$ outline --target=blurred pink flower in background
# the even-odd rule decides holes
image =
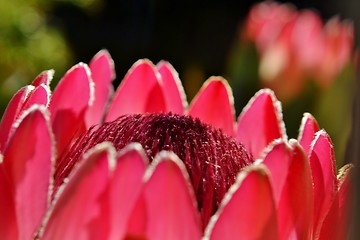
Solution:
[[[35,79],[33,84],[20,89],[10,101],[0,124],[0,148],[1,152],[0,177],[0,236],[4,239],[121,239],[125,238],[148,239],[285,239],[345,239],[347,234],[350,190],[349,173],[352,165],[346,165],[337,173],[332,143],[327,133],[319,127],[315,119],[308,112],[304,115],[297,140],[287,138],[282,117],[281,105],[271,90],[265,89],[259,91],[250,101],[236,121],[231,88],[222,77],[212,77],[207,81],[189,106],[177,73],[167,61],[154,65],[148,60],[140,60],[133,65],[110,101],[112,90],[111,83],[115,76],[113,62],[107,51],[100,51],[88,65],[81,63],[68,70],[52,94],[49,85],[54,71],[45,71]]]
[[[259,75],[264,86],[272,88],[281,99],[291,99],[299,95],[302,91],[306,80],[310,79],[314,80],[323,88],[329,87],[332,83],[345,67],[352,59],[354,40],[352,23],[345,21],[340,21],[339,17],[334,17],[324,24],[321,18],[316,12],[309,10],[298,11],[290,5],[286,4],[281,4],[271,1],[267,1],[255,5],[251,10],[245,24],[245,34],[249,40],[254,42],[260,55]]]

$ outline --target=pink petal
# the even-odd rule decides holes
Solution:
[[[18,230],[16,220],[16,216],[13,196],[12,195],[12,190],[9,182],[5,174],[2,164],[0,164],[0,221],[0,235],[3,240],[9,240],[18,239]],[[0,158],[2,161],[2,157],[0,154]]]
[[[308,160],[300,145],[295,140],[291,140],[290,144],[293,150],[292,159],[288,172],[288,175],[284,184],[278,205],[278,222],[280,239],[286,240],[289,239],[311,239],[313,220],[313,191],[310,167]]]
[[[109,233],[109,239],[122,239],[125,235],[128,222],[137,200],[139,198],[143,184],[143,177],[148,164],[148,161],[144,151],[140,144],[136,143],[132,143],[123,149],[118,156],[117,165],[112,178],[109,189],[110,209],[110,217],[111,215],[110,223],[111,225]]]
[[[249,152],[253,155],[254,159],[259,158],[266,146],[276,139],[281,138],[286,139],[284,124],[282,118],[282,114],[281,105],[271,90],[267,89],[263,89],[256,93],[257,94],[253,97],[240,115],[238,119],[237,140],[244,145]]]
[[[36,77],[32,83],[33,86],[37,87],[41,85],[42,84],[46,85],[44,86],[49,86],[53,77],[54,73],[54,70],[48,70],[43,72]]]
[[[279,203],[282,191],[289,172],[289,168],[291,164],[293,156],[293,151],[290,145],[283,141],[279,140],[274,142],[271,146],[269,146],[268,151],[265,155],[264,159],[262,163],[266,165],[270,172],[273,184],[273,188],[276,205],[280,204]]]
[[[123,239],[141,239],[145,238],[147,225],[148,218],[147,213],[147,206],[143,194],[141,194],[137,200],[134,207],[129,219],[126,231],[126,235]]]
[[[87,239],[98,239],[99,232],[95,235],[94,232],[99,231],[103,233],[102,239],[107,239],[106,231],[100,231],[107,228],[108,221],[108,217],[107,213],[102,212],[104,205],[102,200],[106,192],[110,175],[110,171],[109,166],[114,165],[115,152],[114,148],[108,143],[104,143],[96,146],[88,152],[77,168],[72,171],[67,183],[63,187],[57,194],[53,208],[50,212],[45,224],[43,235],[41,239],[61,240],[65,239],[70,240],[74,239],[78,240]],[[95,228],[94,222],[99,224]]]
[[[110,97],[113,91],[112,82],[115,78],[115,73],[114,64],[112,59],[109,53],[105,50],[101,50],[101,51],[97,53],[91,61],[89,65],[91,70],[92,76],[95,86],[95,96],[93,104],[89,109],[86,115],[86,122],[88,128],[96,124],[99,124],[103,119],[107,104]]]
[[[320,228],[334,198],[336,191],[337,186],[336,171],[336,164],[334,156],[334,152],[331,140],[327,133],[323,129],[322,131],[317,132],[310,151],[310,163],[312,174],[314,189],[314,235],[316,238],[319,234]]]
[[[21,111],[23,105],[28,95],[34,88],[33,86],[26,86],[22,88],[12,97],[2,117],[2,119],[0,123],[0,149],[2,153],[3,151],[6,146],[13,123],[15,122],[19,115]]]
[[[351,164],[347,164],[340,169],[337,177],[338,181],[338,192],[337,190],[339,201],[339,210],[340,214],[338,220],[338,221],[342,223],[343,224],[339,224],[341,232],[340,231],[340,236],[345,236],[346,230],[349,226],[350,225],[346,223],[349,221],[348,214],[350,214],[351,198],[351,193],[352,189],[351,178],[350,174],[353,169],[353,165]]]
[[[139,60],[130,69],[117,90],[110,106],[106,117],[106,121],[111,121],[116,119],[120,116],[126,114],[153,112],[165,112],[167,108],[161,84],[161,76],[155,69],[154,65],[148,60]]]
[[[187,107],[187,102],[185,93],[182,84],[176,71],[170,63],[165,61],[160,61],[156,66],[156,67],[162,78],[163,84],[165,90],[164,95],[169,112],[170,111],[173,113],[183,115],[185,110]]]
[[[206,81],[201,89],[192,102],[189,109],[188,115],[198,118],[204,122],[213,126],[213,127],[222,129],[226,133],[231,136],[234,136],[235,114],[233,98],[232,94],[231,89],[226,80],[220,77],[212,77]]]
[[[4,160],[3,165],[14,195],[17,221],[20,239],[30,239],[38,228],[44,216],[49,204],[51,187],[51,177],[53,169],[54,154],[52,133],[49,124],[49,117],[47,111],[44,107],[34,106],[25,115],[21,121],[9,143],[4,153]]]
[[[185,166],[177,156],[170,152],[160,152],[158,156],[154,159],[153,166],[147,173],[148,179],[144,192],[144,196],[146,205],[148,219],[147,226],[147,236],[151,239],[201,239],[201,233],[200,218],[197,211],[195,198]]]
[[[353,166],[351,165],[346,165],[340,170],[340,174],[338,175],[339,181],[339,185],[338,190],[335,197],[330,209],[322,225],[319,240],[337,239],[336,240],[348,239],[349,234],[350,218],[350,196],[351,187],[350,181],[350,177],[349,173]]]
[[[92,103],[93,97],[93,84],[90,75],[90,71],[87,65],[82,63],[79,63],[70,69],[65,75],[59,83],[53,94],[50,106],[49,107],[51,113],[52,127],[56,138],[58,154],[60,155],[65,148],[66,147],[71,144],[71,140],[86,130],[85,119],[85,115],[88,108]]]
[[[315,133],[320,130],[320,128],[316,120],[311,114],[307,113],[305,113],[303,117],[299,132],[298,140],[300,144],[303,148],[306,154],[308,155],[310,150],[310,146],[315,137]]]
[[[42,85],[36,87],[29,85],[22,88],[15,94],[9,103],[3,116],[2,120],[0,124],[0,151],[3,151],[9,138],[11,134],[11,130],[14,123],[22,113],[33,105],[37,104],[47,106],[49,102],[50,94],[50,89],[46,86],[42,84]]]
[[[218,211],[212,218],[205,232],[205,239],[221,240],[234,239],[278,239],[275,205],[268,172],[263,165],[254,165],[241,172],[238,177],[235,184],[231,188],[224,198]]]

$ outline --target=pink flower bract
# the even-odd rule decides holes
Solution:
[[[282,118],[281,105],[271,90],[265,89],[259,91],[244,109],[236,123],[231,88],[222,77],[211,77],[204,85],[189,107],[177,73],[169,63],[164,61],[155,66],[148,60],[139,60],[129,71],[110,102],[112,92],[111,83],[115,76],[113,62],[108,52],[100,51],[92,60],[89,67],[83,62],[69,69],[52,94],[49,85],[54,71],[45,71],[34,80],[33,84],[20,89],[10,101],[0,123],[0,235],[2,239],[146,239],[341,239],[347,236],[349,191],[349,173],[352,165],[343,166],[337,178],[333,148],[330,138],[309,113],[304,114],[298,139],[287,139]],[[204,215],[198,208],[207,204],[211,205],[210,215]],[[65,174],[59,179],[59,173]],[[215,196],[215,202],[209,196]]]

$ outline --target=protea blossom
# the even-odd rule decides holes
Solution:
[[[328,88],[344,69],[346,65],[352,61],[352,55],[354,40],[354,33],[352,24],[347,21],[340,21],[338,17],[331,18],[328,22],[324,23],[321,18],[316,12],[309,10],[298,11],[292,6],[288,4],[280,4],[276,2],[268,1],[257,4],[252,8],[246,21],[245,34],[249,40],[253,41],[259,53],[260,57],[259,73],[264,85],[273,89],[283,99],[291,98],[298,95],[302,90],[307,79],[312,79],[316,81],[321,88]]]
[[[37,77],[32,84],[21,89],[14,95],[3,116],[0,127],[1,134],[0,209],[0,239],[235,239],[344,239],[347,233],[349,186],[349,165],[342,167],[337,177],[333,148],[330,138],[310,114],[304,114],[298,139],[287,139],[281,111],[281,105],[271,90],[262,89],[253,97],[235,122],[235,114],[231,89],[222,77],[212,77],[207,81],[189,107],[177,73],[167,61],[154,65],[148,60],[139,60],[129,71],[111,100],[111,82],[115,75],[112,59],[106,51],[100,51],[88,65],[81,63],[68,70],[52,94],[49,85],[54,71],[45,71]]]

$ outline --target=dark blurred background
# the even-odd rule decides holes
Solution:
[[[192,97],[197,91],[202,81],[212,75],[222,75],[226,77],[229,58],[233,45],[238,41],[241,24],[248,14],[250,7],[259,1],[248,0],[242,1],[222,1],[218,0],[202,1],[168,1],[160,0],[146,1],[142,0],[136,1],[105,0],[95,2],[86,9],[69,2],[57,2],[49,13],[51,24],[62,30],[73,55],[73,63],[80,61],[88,61],[100,49],[105,48],[109,50],[114,59],[119,82],[134,62],[140,58],[148,58],[154,62],[164,59],[170,61],[178,71],[189,96]],[[326,20],[335,15],[339,14],[344,16],[335,1],[309,0],[305,1],[279,1],[283,2],[291,2],[299,9],[309,8],[317,11]]]

